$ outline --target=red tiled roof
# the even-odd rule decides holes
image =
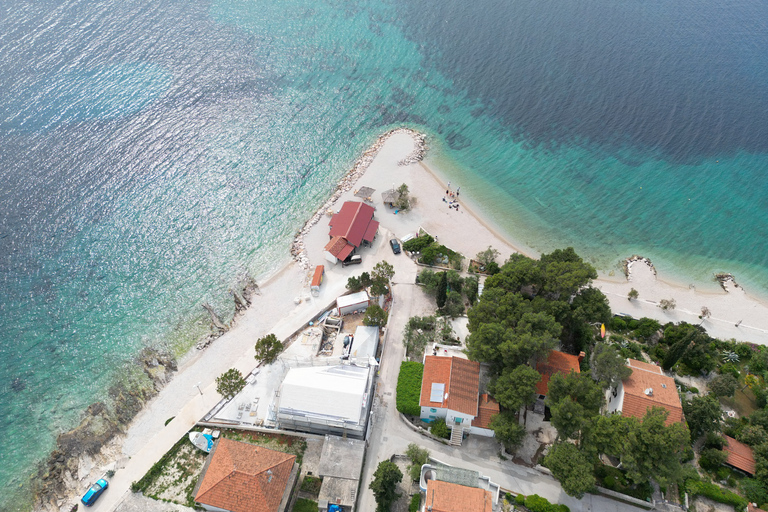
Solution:
[[[724,436],[726,440],[726,444],[723,449],[728,455],[726,462],[727,464],[752,475],[755,475],[756,465],[752,450],[749,446],[742,443],[729,436]]]
[[[354,202],[348,201],[343,204],[339,212],[332,217],[329,223],[330,227],[330,236],[333,237],[339,236],[344,238],[355,247],[359,247],[361,243],[368,231],[374,215],[374,208],[369,205],[359,202]],[[376,225],[378,228],[378,221]]]
[[[500,410],[498,402],[487,394],[481,394],[478,407],[478,415],[472,422],[472,426],[482,428],[488,428],[491,420]]]
[[[474,416],[478,415],[478,400],[480,363],[457,357],[426,356],[422,383],[420,405],[428,407],[445,408]],[[441,402],[430,402],[430,396],[433,382],[445,384],[445,394]]]
[[[545,361],[541,361],[537,364],[536,369],[541,375],[541,379],[536,385],[537,394],[546,396],[548,392],[548,383],[552,376],[558,373],[567,374],[573,371],[580,374],[580,365],[579,356],[570,355],[556,350],[552,350]]]
[[[372,220],[369,225],[363,237],[364,241],[373,242],[375,236],[378,230],[379,225],[379,221]]]
[[[427,483],[426,500],[427,507],[431,507],[432,512],[492,512],[493,508],[493,498],[490,491],[437,480],[429,480]]]
[[[629,359],[629,367],[633,369],[632,374],[623,381],[624,397],[621,409],[622,415],[626,417],[635,417],[642,420],[648,409],[655,406],[666,408],[669,412],[666,422],[667,425],[684,421],[683,412],[676,385],[673,379],[665,375],[658,366]]]
[[[202,478],[195,501],[202,504],[235,512],[276,512],[279,508],[296,456],[253,445],[222,438],[217,443],[210,455],[210,463]]]
[[[324,249],[338,259],[344,261],[354,249],[354,246],[348,243],[347,240],[342,237],[337,236],[331,239]]]

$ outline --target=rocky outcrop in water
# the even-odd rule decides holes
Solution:
[[[633,255],[623,261],[623,270],[626,277],[629,278],[631,273],[631,269],[632,265],[638,262],[642,263],[648,266],[652,271],[654,275],[657,275],[656,269],[649,258],[646,258],[639,255]]]
[[[717,273],[714,277],[715,280],[719,282],[720,285],[724,291],[729,292],[728,288],[729,284],[735,288],[739,288],[739,286],[736,282],[734,276],[730,273]]]
[[[65,504],[60,497],[76,494],[85,483],[80,481],[90,474],[82,468],[92,466],[106,445],[125,429],[128,424],[151,398],[170,380],[178,366],[172,355],[152,348],[145,348],[127,368],[125,372],[109,390],[110,403],[96,402],[87,408],[83,419],[77,427],[58,436],[55,448],[33,478],[32,487],[36,497],[36,509],[46,511],[60,511]]]
[[[326,211],[336,202],[343,193],[353,189],[356,182],[368,168],[388,138],[396,134],[406,133],[410,135],[414,141],[415,148],[411,153],[397,163],[401,166],[408,165],[422,161],[427,151],[426,136],[409,128],[399,128],[387,132],[380,136],[372,146],[364,152],[362,156],[356,160],[353,166],[340,181],[332,195],[304,225],[302,229],[298,231],[291,245],[290,251],[293,258],[303,270],[309,270],[310,264],[304,242],[304,238],[311,228],[324,216]]]

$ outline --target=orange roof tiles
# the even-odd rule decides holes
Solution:
[[[331,239],[324,249],[335,257],[341,260],[345,260],[354,249],[353,245],[349,244],[345,238],[338,236]]]
[[[749,446],[742,443],[729,436],[724,436],[726,440],[726,445],[723,449],[728,455],[726,462],[727,464],[752,475],[755,474],[756,465],[752,450]]]
[[[426,356],[422,383],[420,405],[428,407],[445,408],[474,416],[478,415],[478,400],[480,367],[479,363],[458,357]],[[433,383],[445,385],[445,393],[441,402],[429,402]]]
[[[548,392],[548,384],[551,377],[557,373],[567,374],[573,371],[580,374],[580,363],[579,356],[575,356],[558,351],[552,350],[545,361],[541,361],[537,364],[536,369],[541,375],[541,379],[536,386],[537,394],[546,396]]]
[[[635,417],[642,420],[648,409],[655,406],[666,408],[669,412],[666,422],[667,425],[684,421],[683,412],[680,400],[674,380],[664,374],[658,366],[630,359],[628,366],[633,369],[632,375],[623,381],[624,397],[621,409],[622,415],[626,417]]]
[[[663,375],[662,369],[658,366],[654,364],[647,363],[640,361],[632,359],[628,359],[627,365],[631,368],[635,368],[648,371],[662,375]]]
[[[210,455],[210,462],[203,476],[195,498],[198,503],[235,512],[276,512],[279,507],[295,461],[295,456],[253,445],[222,438],[217,443]]]
[[[478,416],[471,422],[472,426],[482,428],[488,428],[491,420],[500,410],[498,402],[487,394],[482,394],[480,397],[478,409]]]
[[[493,498],[490,491],[478,488],[474,488],[436,480],[429,480],[427,483],[426,500],[426,507],[431,507],[432,512],[492,512],[493,506]]]

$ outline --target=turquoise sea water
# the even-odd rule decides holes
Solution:
[[[57,433],[76,424],[86,406],[99,399],[130,357],[146,345],[181,348],[206,328],[201,304],[208,301],[225,316],[233,312],[228,290],[245,275],[262,276],[286,262],[289,240],[310,213],[321,204],[356,157],[385,129],[406,124],[430,134],[431,160],[517,239],[542,252],[569,244],[605,270],[633,252],[650,256],[660,269],[683,279],[709,283],[713,271],[728,270],[756,294],[768,291],[768,11],[760,2],[674,3],[588,1],[576,4],[527,0],[428,3],[424,0],[351,1],[87,1],[0,2],[0,417],[0,437],[17,441],[0,449],[0,484],[16,489],[53,446]],[[17,494],[0,496],[0,511],[24,507]]]

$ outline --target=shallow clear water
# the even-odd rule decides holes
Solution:
[[[635,252],[652,257],[659,267],[685,279],[709,281],[714,270],[729,270],[758,294],[767,290],[768,146],[768,7],[758,2],[658,4],[596,0],[574,4],[529,0],[433,3],[422,0],[362,1],[224,1],[0,2],[0,333],[0,437],[23,440],[0,449],[0,483],[15,489],[52,447],[57,433],[76,424],[86,406],[100,398],[123,363],[146,344],[181,349],[206,328],[201,303],[208,301],[225,316],[233,311],[228,289],[246,274],[260,276],[287,261],[288,242],[305,218],[323,202],[355,157],[385,129],[406,124],[431,134],[431,157],[465,193],[482,202],[495,222],[538,251],[571,244],[601,268],[612,269],[618,260]],[[9,493],[0,509],[17,510],[21,503]]]

